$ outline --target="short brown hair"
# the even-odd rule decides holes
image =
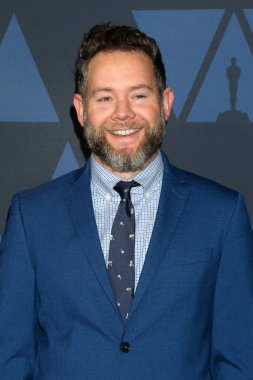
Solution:
[[[166,81],[165,70],[160,51],[156,41],[137,29],[127,26],[118,26],[110,24],[95,25],[87,34],[85,34],[79,51],[79,55],[77,61],[77,89],[83,99],[85,98],[87,87],[88,66],[89,62],[94,56],[100,52],[127,51],[138,51],[143,52],[149,56],[154,66],[154,72],[160,96],[161,96],[166,86]]]

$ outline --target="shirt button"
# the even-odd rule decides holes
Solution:
[[[125,353],[129,352],[130,350],[130,344],[127,342],[122,342],[120,345],[120,350]]]

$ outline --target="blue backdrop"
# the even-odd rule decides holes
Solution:
[[[175,103],[163,146],[173,163],[181,167],[217,181],[244,193],[252,222],[253,218],[253,151],[252,147],[253,135],[253,6],[252,1],[141,1],[85,0],[66,1],[61,5],[57,0],[17,1],[8,2],[0,0],[0,150],[1,158],[0,235],[3,230],[10,201],[15,192],[52,179],[84,164],[84,147],[80,130],[72,106],[72,98],[75,88],[74,78],[76,54],[83,34],[94,24],[111,21],[115,23],[136,26],[157,40],[162,52],[167,73],[167,84],[173,87],[175,94]]]

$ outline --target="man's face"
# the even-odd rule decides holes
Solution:
[[[170,113],[173,99],[172,90],[167,88],[164,92],[162,100],[159,95],[152,62],[148,56],[141,52],[101,52],[91,59],[88,69],[88,81],[87,92],[84,107],[80,95],[75,94],[74,101],[79,121],[84,128],[87,140],[95,159],[108,169],[117,172],[135,172],[141,169],[153,159],[161,143],[165,125]]]

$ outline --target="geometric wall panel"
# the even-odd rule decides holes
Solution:
[[[54,179],[71,171],[77,169],[81,166],[79,166],[72,149],[69,143],[67,143],[62,154],[60,159],[57,165],[54,173],[52,179]]]
[[[244,10],[244,12],[248,21],[248,22],[250,25],[252,33],[253,33],[253,11],[251,8],[250,10],[248,9],[246,10]]]
[[[161,50],[166,71],[167,80],[167,84],[173,88],[175,92],[175,101],[173,106],[174,114],[178,117],[180,113],[199,70],[205,56],[225,10],[217,10],[212,10],[136,10],[132,11],[134,17],[137,25],[140,29],[156,40]]]
[[[237,116],[246,117],[253,121],[253,69],[253,56],[241,28],[235,13],[231,19],[218,48],[192,109],[187,121],[192,122],[215,122],[219,115],[231,110],[229,84],[233,82],[237,84],[236,99],[236,104]],[[236,60],[235,64],[231,62],[233,56]]]
[[[0,122],[49,122],[53,123],[60,122],[55,110],[29,48],[15,15],[13,15],[1,42],[0,49]]]

